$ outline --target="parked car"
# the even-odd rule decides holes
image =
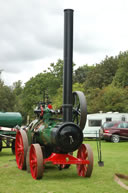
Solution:
[[[107,141],[111,141],[115,143],[117,143],[121,140],[119,139],[128,139],[128,122],[122,121],[112,121],[110,122],[105,122],[101,127],[101,128],[103,131],[103,138]]]
[[[128,113],[111,112],[107,112],[107,113],[100,112],[100,113],[89,114],[87,115],[87,119],[85,127],[83,131],[84,138],[94,138],[99,137],[101,125],[105,122],[116,121],[128,121]]]

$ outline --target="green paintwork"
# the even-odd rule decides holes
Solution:
[[[49,108],[46,107],[44,112],[43,117],[42,119],[36,119],[32,122],[31,123],[28,127],[27,129],[27,133],[29,145],[30,145],[34,142],[32,141],[36,141],[36,143],[39,143],[41,145],[51,144],[51,132],[52,128],[56,125],[56,122],[52,120],[52,121],[50,120],[51,116],[51,114]],[[35,137],[35,140],[34,139]]]
[[[51,140],[51,131],[56,124],[57,123],[52,123],[51,125],[51,123],[48,125],[44,123],[44,125],[42,125],[39,129],[39,135],[37,137],[37,141],[42,145],[47,145],[52,143]]]
[[[33,144],[32,143],[32,141],[34,133],[34,129],[38,123],[39,121],[40,120],[36,119],[35,120],[31,122],[29,126],[26,128],[27,132],[28,140],[29,145]]]
[[[16,131],[6,131],[0,130],[0,135],[16,135]]]
[[[14,127],[17,125],[21,126],[22,122],[22,117],[20,113],[16,112],[0,112],[0,126],[3,127],[11,127],[9,128]]]
[[[51,114],[49,108],[46,107],[45,110],[43,117],[43,119],[45,123],[49,123],[49,119],[51,118]]]

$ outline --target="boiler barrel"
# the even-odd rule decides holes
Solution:
[[[22,122],[22,117],[20,113],[16,112],[0,112],[0,126],[5,127],[11,127],[9,128],[14,127],[17,125],[21,126]]]
[[[59,153],[65,153],[72,152],[79,148],[83,140],[83,136],[82,132],[79,127],[75,124],[71,122],[65,122],[67,123],[62,123],[52,126],[54,127],[49,126],[48,128],[45,128],[44,125],[40,125],[40,127],[38,127],[38,132],[35,132],[35,134],[33,137],[35,143],[39,143],[42,146],[47,146],[51,147],[52,151],[52,152]]]

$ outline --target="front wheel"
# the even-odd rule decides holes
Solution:
[[[30,159],[30,166],[31,174],[34,179],[41,179],[43,175],[43,155],[41,147],[39,144],[32,144],[30,148],[30,157],[29,155]]]
[[[117,143],[121,140],[120,139],[119,135],[112,135],[111,140],[113,143]]]
[[[82,144],[78,150],[77,154],[77,158],[79,158],[83,160],[89,160],[89,164],[84,165],[82,164],[77,164],[77,171],[79,176],[86,177],[90,177],[92,173],[93,167],[93,153],[89,144]]]

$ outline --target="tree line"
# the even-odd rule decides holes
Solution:
[[[96,113],[100,111],[107,112],[109,111],[128,112],[128,69],[127,71],[128,65],[128,51],[121,52],[115,57],[111,56],[111,57],[106,56],[106,58],[98,64],[90,66],[86,64],[77,68],[77,69],[73,71],[73,91],[78,90],[83,91],[86,97],[87,101],[87,105],[88,113]],[[33,110],[38,102],[43,100],[44,91],[48,93],[50,101],[52,101],[54,108],[60,108],[62,104],[62,94],[63,90],[62,86],[63,78],[63,60],[59,59],[56,63],[57,64],[51,63],[49,68],[45,71],[38,74],[34,77],[30,78],[30,80],[25,83],[25,86],[22,86],[22,82],[19,80],[10,87],[4,84],[4,82],[0,79],[0,111],[16,111],[21,112],[25,120],[28,114],[32,119],[34,115]],[[75,64],[72,65],[75,66]]]

